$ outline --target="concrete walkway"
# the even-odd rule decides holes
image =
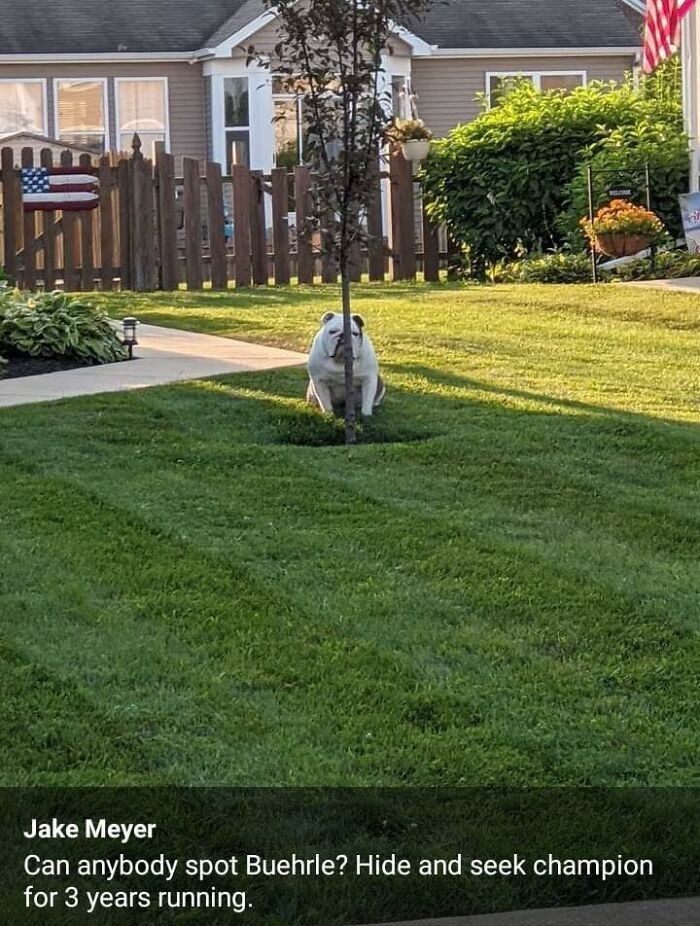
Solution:
[[[384,924],[384,926],[698,926],[700,922],[700,897],[667,901],[654,901],[596,906],[535,910],[458,918],[425,920],[395,924]]]
[[[307,356],[300,353],[213,336],[143,324],[138,329],[139,344],[133,361],[5,380],[0,380],[0,408],[95,394],[117,392],[246,371],[260,371],[304,364]]]
[[[633,281],[625,285],[646,288],[651,288],[666,291],[690,293],[700,293],[700,278],[694,277],[689,278],[682,278],[667,280]]]

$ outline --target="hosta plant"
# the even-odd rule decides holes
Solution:
[[[32,295],[4,289],[0,294],[0,351],[6,356],[14,355],[46,358],[63,357],[99,364],[126,359],[125,350],[116,332],[109,323],[107,316],[86,300],[59,292]]]

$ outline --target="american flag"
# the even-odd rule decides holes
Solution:
[[[61,210],[66,211],[83,211],[96,208],[99,204],[99,182],[96,169],[82,165],[78,167],[46,167],[22,168],[21,177],[24,211],[28,212]]]
[[[679,46],[681,25],[682,20],[690,11],[697,0],[647,0],[647,7],[645,25],[644,71],[650,73],[677,51]]]

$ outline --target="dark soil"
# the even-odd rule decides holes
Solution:
[[[7,363],[0,366],[0,378],[9,379],[77,369],[87,366],[94,365],[80,360],[65,358],[42,358],[20,357],[7,357]]]

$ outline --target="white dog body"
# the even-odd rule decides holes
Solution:
[[[323,316],[321,328],[314,340],[310,353],[308,367],[310,378],[307,400],[321,408],[324,412],[331,413],[345,405],[345,374],[344,367],[345,349],[343,323],[343,316],[339,313],[328,312]],[[355,391],[355,403],[365,417],[369,417],[383,402],[386,390],[380,376],[377,356],[371,340],[364,332],[364,322],[361,316],[355,314],[352,318],[352,344]]]

